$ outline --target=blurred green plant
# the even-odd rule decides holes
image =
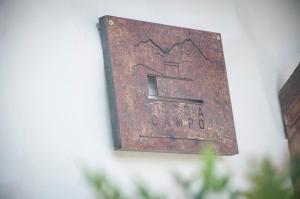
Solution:
[[[137,186],[137,196],[138,194],[139,198],[144,199],[166,199],[166,197],[162,194],[154,194],[150,192],[148,188],[144,185],[140,183],[138,183]]]
[[[248,191],[242,192],[246,199],[290,199],[294,198],[293,195],[293,191],[291,186],[289,173],[286,171],[281,171],[275,167],[272,163],[270,159],[263,159],[263,160],[257,170],[252,171],[249,177],[250,183],[250,187]]]
[[[92,172],[85,172],[85,176],[89,184],[93,189],[95,193],[96,198],[99,199],[128,199],[121,191],[120,189],[109,181],[105,175],[101,172],[96,172],[98,173]]]
[[[228,198],[236,198],[238,194],[237,192],[234,192],[229,189],[229,182],[230,177],[227,175],[218,175],[216,169],[217,157],[213,149],[208,147],[203,150],[200,157],[201,161],[198,173],[193,179],[184,179],[177,174],[175,174],[175,178],[182,187],[184,191],[188,198],[199,199],[203,199],[212,194],[224,193],[228,195]]]
[[[284,170],[280,170],[276,168],[269,158],[262,160],[258,167],[253,169],[250,173],[248,180],[249,180],[249,188],[246,190],[232,190],[230,183],[230,176],[225,174],[219,174],[217,167],[218,158],[215,153],[211,148],[207,148],[202,151],[200,165],[198,172],[192,178],[186,179],[177,174],[174,174],[176,180],[180,186],[186,198],[191,199],[222,198],[236,199],[240,198],[251,199],[296,199],[297,197],[293,190],[288,169]],[[95,193],[96,199],[166,199],[166,196],[162,194],[153,194],[145,184],[141,183],[136,183],[136,194],[130,197],[123,191],[110,181],[104,173],[100,172],[85,172],[85,177]],[[294,164],[292,170],[299,173],[299,164]]]
[[[291,157],[291,163],[290,167],[292,179],[293,184],[294,188],[294,193],[295,197],[293,198],[300,198],[300,157]]]
[[[133,197],[128,197],[125,193],[109,180],[104,173],[100,172],[89,172],[85,171],[85,177],[89,184],[92,188],[95,194],[96,199],[128,199]],[[165,199],[165,196],[161,194],[154,194],[151,192],[149,190],[145,185],[141,183],[137,183],[136,190],[136,194],[137,196],[132,198],[147,199]]]

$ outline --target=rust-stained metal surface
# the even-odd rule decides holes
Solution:
[[[288,80],[280,91],[279,96],[282,113],[286,128],[287,137],[290,138],[297,132],[300,133],[300,63]]]
[[[288,80],[280,91],[279,96],[281,108],[285,125],[286,132],[288,140],[290,152],[291,156],[300,158],[300,62],[297,68],[296,68]]]
[[[222,46],[221,35],[217,33],[170,26],[127,19],[109,16],[105,16],[99,19],[99,26],[104,58],[113,132],[115,149],[126,150],[167,152],[196,153],[204,146],[210,143],[221,155],[232,155],[238,153],[235,131]]]

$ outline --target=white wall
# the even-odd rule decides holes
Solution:
[[[259,157],[269,155],[277,162],[284,162],[288,153],[278,104],[277,93],[300,60],[300,2],[296,0],[235,0],[185,1],[181,0],[163,1],[146,0],[126,1],[98,0],[51,0],[47,1],[37,0],[0,0],[0,198],[45,199],[73,199],[92,198],[92,194],[83,177],[80,167],[84,165],[95,169],[102,168],[115,178],[118,184],[129,192],[133,190],[132,179],[138,176],[145,179],[152,186],[153,190],[168,190],[174,199],[176,194],[170,173],[173,169],[189,175],[197,168],[198,159],[197,155],[190,155],[126,152],[113,152],[111,145],[109,113],[100,40],[96,27],[97,18],[106,14],[198,29],[220,32],[222,36],[239,149],[239,155],[224,158],[224,165],[233,172],[235,186],[246,186],[243,169],[248,168],[251,157]]]

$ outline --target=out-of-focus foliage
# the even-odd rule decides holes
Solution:
[[[106,177],[103,173],[99,172],[95,173],[89,172],[85,172],[85,176],[89,184],[92,188],[94,190],[95,196],[96,199],[127,199],[131,198],[146,199],[165,199],[165,196],[161,194],[155,194],[151,192],[150,191],[146,186],[141,183],[138,183],[136,187],[136,196],[132,197],[129,197],[121,190]]]
[[[294,194],[295,196],[293,197],[299,199],[300,197],[300,157],[292,157],[291,160],[290,170],[291,170],[292,181],[294,186]]]
[[[179,183],[183,188],[184,191],[188,198],[199,199],[203,199],[212,194],[216,194],[220,193],[227,194],[229,198],[235,198],[238,194],[229,190],[229,179],[230,179],[228,175],[218,175],[216,168],[217,157],[214,152],[211,148],[207,148],[203,150],[201,156],[201,160],[199,170],[197,175],[192,179],[184,179],[178,175],[175,174],[175,177]]]
[[[294,184],[297,189],[294,192],[291,184],[289,172],[287,169],[283,171],[276,168],[272,162],[268,159],[264,159],[257,168],[252,168],[248,179],[249,183],[249,188],[246,190],[232,190],[230,183],[230,176],[225,174],[219,174],[217,167],[218,158],[212,149],[208,148],[202,151],[199,170],[191,179],[185,179],[175,173],[175,179],[179,184],[187,199],[225,198],[234,199],[295,199],[299,198],[300,189],[300,170],[299,159],[291,164],[291,168]],[[120,189],[114,184],[102,173],[85,172],[85,176],[90,185],[94,189],[96,199],[166,199],[165,195],[169,194],[153,194],[148,187],[141,183],[137,183],[135,196],[128,197],[124,191]]]
[[[128,199],[121,191],[120,189],[110,182],[104,174],[99,172],[97,173],[86,172],[85,175],[86,178],[89,183],[89,184],[93,189],[95,193],[96,198],[99,199]]]
[[[284,171],[280,171],[273,165],[269,159],[264,159],[261,163],[259,168],[251,172],[249,178],[251,185],[249,189],[242,194],[248,199],[289,199],[293,198],[293,191],[290,184],[289,177],[288,173]]]
[[[148,188],[144,185],[140,183],[141,184],[137,184],[137,196],[138,194],[139,198],[144,199],[165,199],[166,197],[164,195],[160,194],[154,194],[150,192]]]

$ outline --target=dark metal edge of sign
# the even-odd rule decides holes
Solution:
[[[198,151],[191,151],[173,150],[169,151],[163,150],[159,150],[153,149],[139,150],[118,148],[117,152],[118,151],[133,152],[153,153],[172,154],[176,154],[191,155],[199,154],[202,155],[202,150],[206,147],[212,147],[214,149],[213,145],[211,145],[207,144],[200,148],[199,149]],[[216,155],[221,156],[231,156],[238,155],[239,153],[238,147],[237,150],[235,152],[229,153],[216,152]]]
[[[109,49],[109,44],[107,30],[107,16],[102,16],[104,17],[99,18],[98,29],[100,34],[104,61],[106,83],[106,87],[108,95],[109,104],[110,116],[111,124],[113,139],[114,149],[116,150],[121,148],[120,130],[119,125],[118,117],[116,100],[114,84],[112,70],[110,54]]]

